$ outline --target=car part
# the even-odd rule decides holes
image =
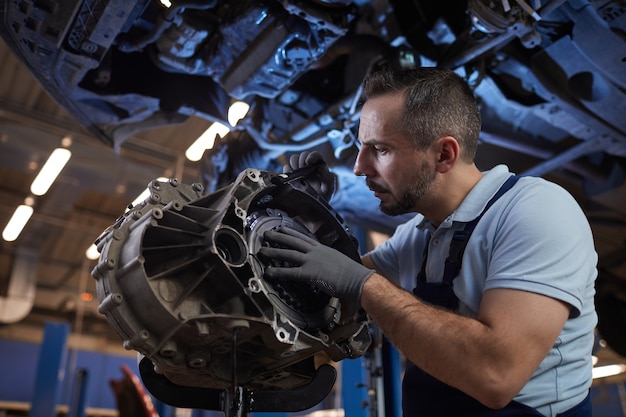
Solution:
[[[151,181],[151,197],[128,211],[103,233],[97,243],[102,255],[92,274],[96,280],[100,311],[123,339],[125,348],[136,350],[152,361],[158,373],[164,374],[171,383],[183,386],[222,389],[235,385],[252,389],[292,389],[309,383],[314,377],[313,355],[323,352],[333,361],[362,356],[371,342],[363,311],[343,311],[340,301],[323,293],[311,284],[265,280],[262,272],[270,261],[257,258],[256,253],[264,243],[263,232],[279,226],[294,228],[358,260],[357,246],[347,226],[334,210],[309,187],[300,170],[288,176],[248,168],[230,185],[204,196],[202,184],[180,184],[172,178],[169,182]],[[231,357],[234,351],[237,356],[235,365]]]

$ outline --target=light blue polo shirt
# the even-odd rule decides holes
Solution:
[[[574,198],[564,188],[541,178],[522,176],[513,188],[506,192],[484,215],[476,227],[465,249],[460,273],[453,282],[454,291],[460,302],[459,313],[471,317],[477,315],[484,291],[495,288],[507,288],[539,293],[565,302],[572,307],[570,316],[552,349],[515,400],[532,407],[547,416],[552,416],[569,409],[584,399],[591,384],[591,354],[597,320],[594,303],[597,257],[588,221]],[[411,291],[421,267],[424,246],[429,244],[426,274],[429,282],[441,281],[452,235],[478,216],[491,198],[511,174],[506,166],[498,165],[485,174],[454,212],[436,229],[420,214],[398,227],[391,238],[369,253],[372,259],[383,276]]]

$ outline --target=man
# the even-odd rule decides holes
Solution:
[[[373,75],[367,80],[359,130],[360,148],[354,168],[380,200],[380,210],[391,215],[412,212],[419,214],[398,228],[389,240],[363,257],[361,265],[299,233],[286,229],[266,232],[265,237],[270,245],[259,252],[263,256],[288,262],[285,267],[266,268],[266,276],[310,281],[342,301],[358,303],[411,363],[405,372],[403,384],[403,410],[405,416],[590,416],[591,353],[596,316],[593,301],[597,258],[588,221],[572,197],[561,187],[539,178],[515,177],[502,164],[486,172],[479,171],[474,162],[480,127],[480,115],[471,90],[452,70],[423,68],[399,73],[384,72]],[[315,153],[292,158],[292,169],[319,160]],[[395,284],[412,281],[413,294]]]

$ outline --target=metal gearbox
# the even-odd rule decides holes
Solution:
[[[267,261],[256,257],[257,250],[264,244],[263,232],[278,226],[294,228],[356,259],[360,258],[355,240],[339,215],[311,189],[302,176],[247,169],[230,185],[204,196],[202,184],[180,184],[174,178],[167,182],[152,181],[149,186],[152,196],[128,211],[103,233],[96,243],[102,255],[93,271],[100,303],[99,310],[123,339],[125,348],[136,350],[153,362],[155,371],[180,386],[222,389],[235,385],[251,389],[290,389],[308,384],[315,375],[314,355],[323,351],[333,361],[362,356],[370,345],[370,334],[362,312],[346,312],[338,299],[330,297],[309,284],[267,280],[262,276]]]

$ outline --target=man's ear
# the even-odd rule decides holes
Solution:
[[[450,170],[457,162],[460,156],[460,147],[458,142],[453,136],[442,136],[435,143],[436,148],[435,148],[438,153],[438,157],[436,165],[437,172],[444,173]]]

